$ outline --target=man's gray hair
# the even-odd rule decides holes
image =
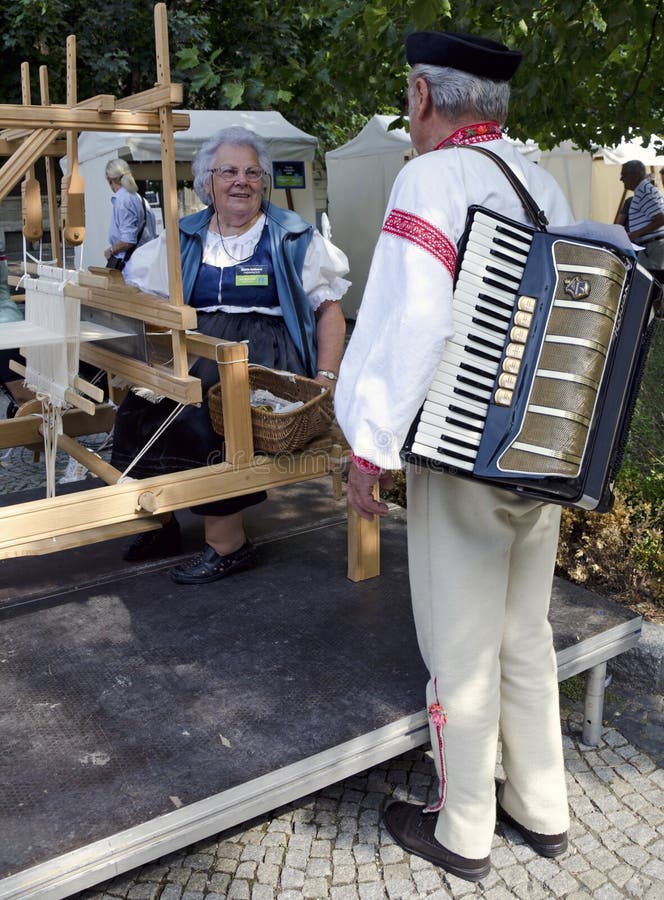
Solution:
[[[416,64],[411,70],[409,82],[409,98],[416,78],[423,78],[429,87],[433,104],[437,112],[450,119],[454,119],[471,112],[476,114],[479,121],[496,120],[502,127],[507,117],[510,93],[509,83],[495,81],[473,75],[457,69],[426,64]]]
[[[635,176],[642,180],[646,177],[646,165],[640,160],[635,159],[624,162],[622,166],[622,171]]]
[[[268,174],[271,170],[271,161],[266,142],[254,132],[242,126],[231,126],[219,131],[202,145],[196,156],[192,165],[192,173],[194,177],[194,190],[202,202],[209,205],[213,200],[210,191],[210,170],[213,165],[214,158],[219,148],[223,145],[250,147],[255,150],[260,167]]]

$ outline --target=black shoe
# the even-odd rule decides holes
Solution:
[[[568,837],[567,832],[556,834],[541,834],[527,829],[505,811],[497,800],[496,807],[497,820],[509,826],[522,836],[535,852],[541,856],[549,858],[554,858],[564,853],[568,846]]]
[[[247,540],[238,550],[226,555],[220,555],[211,546],[206,544],[204,550],[190,561],[177,566],[168,573],[175,582],[185,584],[199,584],[212,582],[252,567],[256,561],[256,548]]]
[[[141,533],[134,539],[124,552],[122,558],[129,562],[136,562],[167,557],[175,555],[181,551],[181,535],[179,523],[173,515],[170,520],[159,529]]]
[[[399,801],[391,804],[386,810],[383,816],[383,821],[388,831],[397,844],[407,851],[423,858],[462,879],[473,882],[480,881],[490,873],[490,856],[479,859],[465,858],[446,849],[434,836],[437,819],[437,813],[423,813],[423,807]]]

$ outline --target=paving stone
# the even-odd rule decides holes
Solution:
[[[274,900],[275,891],[270,886],[262,884],[253,884],[251,892],[251,900]]]

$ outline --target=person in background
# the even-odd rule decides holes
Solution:
[[[128,164],[125,160],[119,158],[108,161],[105,170],[106,179],[113,193],[112,200],[112,214],[109,232],[109,246],[104,250],[108,268],[122,269],[137,246],[144,244],[156,237],[156,223],[155,216],[146,200],[138,193],[138,189]]]
[[[263,194],[272,168],[265,142],[255,133],[237,125],[219,132],[200,149],[193,164],[194,188],[206,207],[179,222],[184,301],[197,309],[197,327],[202,333],[231,341],[248,341],[249,362],[308,376],[328,388],[334,388],[345,341],[345,319],[339,301],[351,284],[342,277],[348,272],[347,257],[295,212],[278,208]],[[209,583],[254,565],[257,552],[244,531],[243,510],[265,499],[264,491],[249,495],[203,504],[193,510],[205,517],[205,548],[196,558],[171,570],[171,577],[178,583]],[[212,428],[206,398],[200,406],[188,405],[130,473],[141,477],[221,462],[223,444]],[[131,392],[118,409],[111,464],[123,470],[175,406],[168,398],[153,404]],[[123,274],[127,282],[147,291],[168,296],[168,280],[165,235],[136,250]],[[134,561],[172,554],[180,548],[180,531],[175,516],[161,529],[140,535],[126,551],[125,559]],[[204,399],[209,388],[219,380],[217,362],[199,359],[190,372],[201,379]]]
[[[633,243],[642,247],[637,256],[638,262],[660,279],[664,270],[664,197],[647,175],[645,166],[640,160],[630,160],[623,164],[620,178],[627,190],[633,191],[632,201],[629,208],[628,222],[626,227],[630,239]]]
[[[439,783],[439,794],[427,808],[395,801],[384,812],[384,822],[396,844],[463,879],[479,882],[490,872],[490,852],[496,818],[516,829],[537,853],[550,858],[565,852],[569,823],[554,646],[548,616],[561,508],[425,467],[407,466],[408,548],[412,603],[420,649],[429,673],[427,696],[431,742]],[[492,40],[460,33],[417,32],[408,37],[410,136],[419,155],[401,170],[394,183],[353,334],[343,360],[335,398],[337,417],[353,451],[347,486],[349,504],[365,519],[387,515],[387,505],[373,498],[375,487],[390,485],[391,471],[401,468],[400,448],[432,382],[445,342],[453,336],[453,281],[468,208],[475,204],[530,224],[517,194],[493,160],[464,148],[475,143],[496,153],[512,169],[553,225],[570,225],[574,219],[556,180],[503,139],[502,127],[508,111],[509,84],[522,55]],[[505,780],[496,792],[494,778],[500,732]]]

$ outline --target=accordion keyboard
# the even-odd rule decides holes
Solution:
[[[520,283],[525,269],[532,240],[532,231],[494,219],[478,211],[469,232],[454,292],[454,314],[455,334],[448,343],[424,404],[412,448],[412,452],[461,469],[472,471],[508,337]]]

